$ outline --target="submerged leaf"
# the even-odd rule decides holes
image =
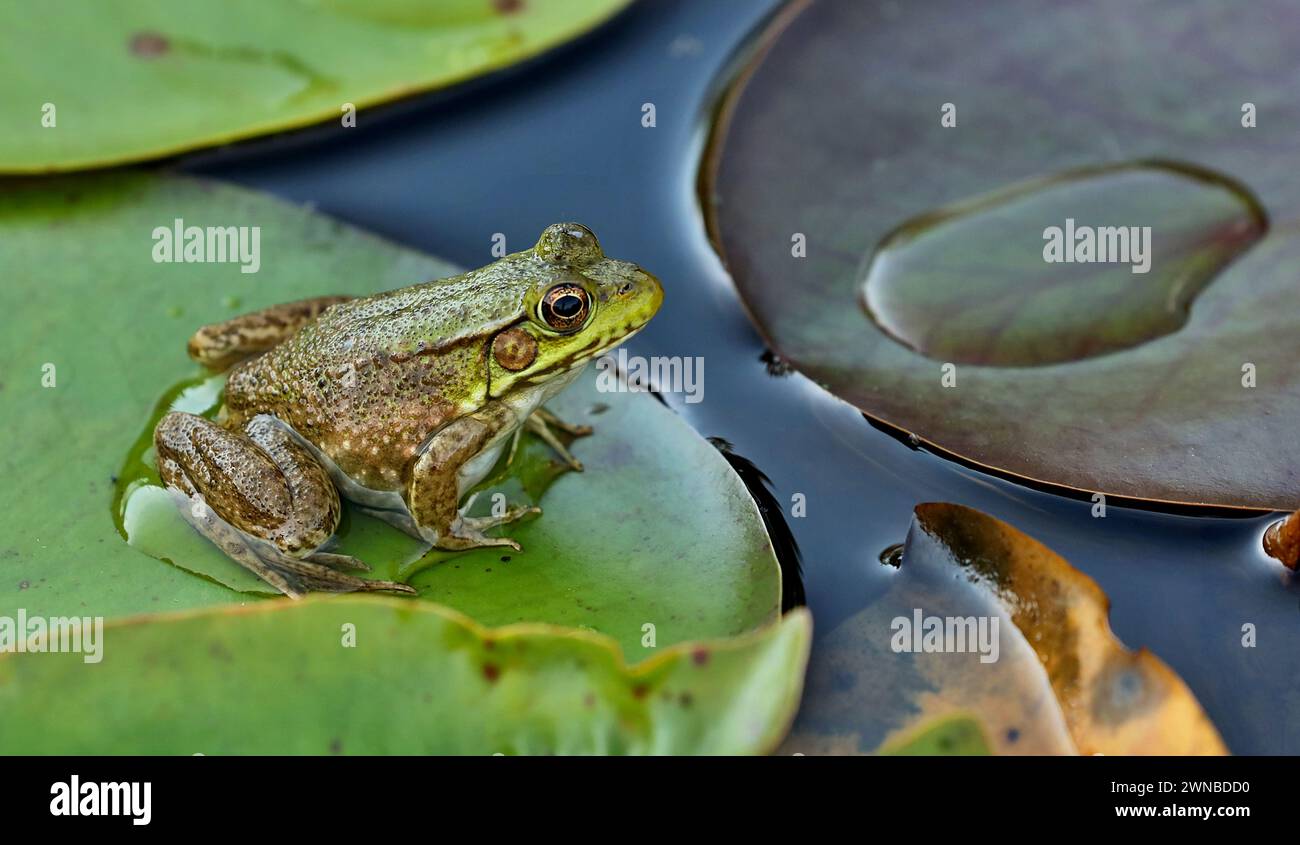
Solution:
[[[488,629],[453,611],[433,604],[372,597],[333,597],[262,603],[254,607],[139,618],[106,627],[102,639],[102,663],[89,664],[77,653],[0,655],[0,749],[9,754],[748,754],[769,752],[784,733],[797,705],[811,633],[810,614],[799,609],[772,626],[737,639],[679,645],[629,669],[610,637],[538,624]]]
[[[759,329],[782,359],[869,414],[969,461],[1052,484],[1151,500],[1288,510],[1300,503],[1300,444],[1293,425],[1300,412],[1300,341],[1293,295],[1300,264],[1300,172],[1292,165],[1292,140],[1300,132],[1298,22],[1286,0],[1264,0],[1239,9],[1212,0],[1062,4],[939,1],[930,3],[813,3],[782,17],[766,37],[768,48],[726,100],[702,174],[711,233]],[[1068,256],[1048,249],[1069,233]]]
[[[819,640],[819,650],[809,670],[807,703],[785,749],[812,752],[859,753],[908,735],[926,721],[964,713],[974,714],[987,729],[992,750],[1000,754],[1226,754],[1218,733],[1182,680],[1150,651],[1129,651],[1109,629],[1107,599],[1095,582],[1036,541],[1004,523],[969,508],[945,503],[918,506],[895,581],[884,597]]]
[[[357,122],[351,107],[359,108],[459,82],[529,58],[592,29],[625,6],[629,0],[326,0],[308,3],[279,0],[190,0],[182,5],[164,0],[99,3],[47,0],[38,14],[20,0],[0,1],[0,99],[8,118],[0,138],[0,173],[66,170],[151,158],[327,120]]]

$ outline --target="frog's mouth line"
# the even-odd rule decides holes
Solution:
[[[562,371],[566,372],[589,363],[591,359],[617,348],[640,332],[648,322],[648,320],[640,325],[622,334],[616,342],[607,345],[603,345],[604,338],[594,339],[591,343],[577,350],[567,359],[567,363],[563,365]]]

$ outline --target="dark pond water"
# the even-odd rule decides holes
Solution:
[[[696,165],[711,104],[737,53],[778,3],[656,0],[639,4],[600,32],[548,58],[449,94],[433,95],[361,115],[357,129],[319,129],[191,157],[179,167],[314,204],[319,210],[469,267],[488,263],[494,233],[503,233],[511,250],[531,244],[545,224],[573,218],[591,225],[610,254],[639,262],[661,276],[668,294],[661,314],[629,346],[629,354],[704,357],[704,399],[696,404],[670,393],[663,398],[703,435],[720,438],[770,478],[774,500],[788,507],[795,493],[806,496],[806,516],[787,520],[802,554],[803,587],[821,637],[883,592],[893,569],[880,564],[881,551],[904,538],[913,506],[924,501],[961,502],[1007,521],[1058,551],[1099,582],[1112,601],[1112,627],[1128,645],[1150,647],[1184,677],[1236,753],[1300,753],[1300,583],[1258,550],[1269,517],[1190,516],[1110,505],[1106,519],[1091,518],[1091,503],[1021,486],[919,451],[798,375],[774,376],[762,360],[764,350],[705,234],[695,192]],[[1258,647],[1242,648],[1241,629],[1247,622],[1257,626]],[[642,103],[655,103],[657,126],[641,126]]]

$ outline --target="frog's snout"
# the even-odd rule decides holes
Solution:
[[[658,278],[646,271],[638,269],[637,273],[620,287],[618,295],[626,298],[632,309],[633,322],[632,327],[637,328],[648,322],[657,312],[662,304],[664,295],[662,286]]]

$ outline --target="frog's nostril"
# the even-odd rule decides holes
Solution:
[[[629,293],[632,289],[633,285],[629,282],[620,286],[617,291],[617,295],[625,295]]]

